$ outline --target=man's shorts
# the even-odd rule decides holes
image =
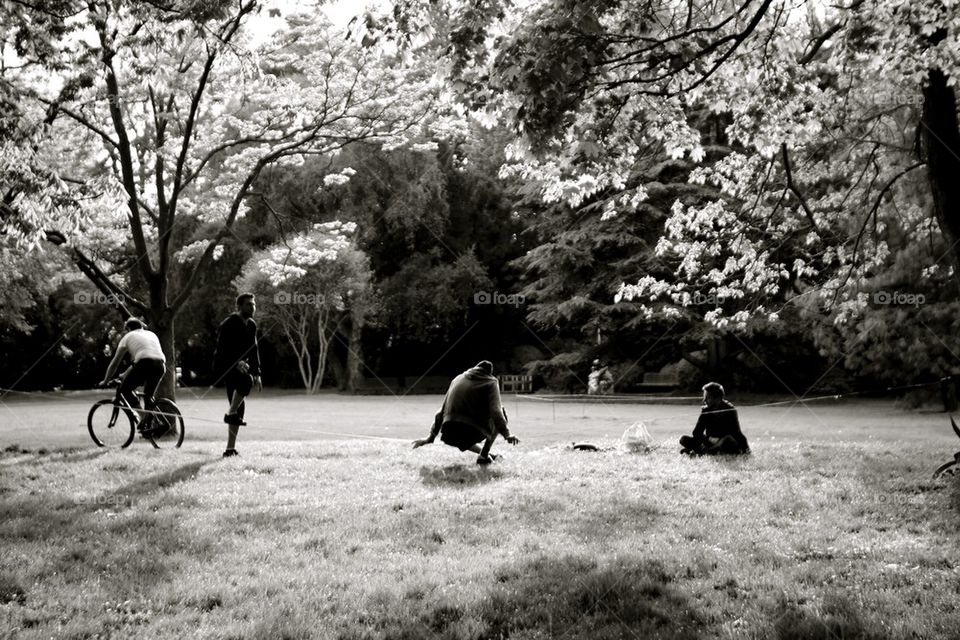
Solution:
[[[441,429],[440,440],[446,444],[465,451],[478,444],[486,440],[486,436],[472,425],[458,422],[446,422]]]
[[[132,366],[123,377],[120,386],[120,392],[130,405],[139,408],[139,402],[134,392],[138,387],[143,386],[144,397],[148,405],[153,399],[166,370],[164,361],[148,358],[143,358]]]
[[[242,373],[234,368],[225,378],[225,384],[228,394],[232,396],[233,393],[238,393],[242,396],[246,397],[251,393],[253,385],[253,376],[248,373]]]

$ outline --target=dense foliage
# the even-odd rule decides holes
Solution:
[[[200,380],[213,332],[239,286],[278,293],[262,265],[268,254],[278,269],[302,268],[291,249],[333,225],[351,224],[350,267],[323,288],[364,280],[362,313],[334,305],[329,320],[345,328],[298,342],[281,330],[265,337],[266,358],[275,359],[276,383],[357,387],[362,377],[454,372],[475,357],[491,357],[504,370],[540,373],[559,388],[582,389],[592,358],[612,364],[621,390],[639,386],[645,373],[670,371],[692,386],[709,377],[772,391],[930,380],[952,372],[959,364],[960,131],[954,86],[960,70],[959,18],[942,3],[863,0],[844,5],[766,0],[734,2],[511,0],[398,1],[382,16],[365,13],[343,30],[332,25],[321,10],[283,15],[266,3],[49,2],[3,4],[4,66],[0,74],[3,174],[2,235],[5,336],[30,335],[28,353],[42,353],[70,313],[77,314],[86,342],[104,334],[103,318],[58,304],[81,291],[75,277],[86,276],[107,303],[147,317]],[[47,247],[45,258],[22,251]]]

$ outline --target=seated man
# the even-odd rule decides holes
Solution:
[[[516,445],[520,440],[511,435],[507,427],[506,414],[501,404],[498,379],[492,375],[493,364],[485,360],[455,378],[450,384],[440,411],[436,415],[429,437],[412,442],[414,449],[434,442],[438,434],[444,443],[464,451],[468,450],[478,454],[477,464],[489,464],[496,456],[490,455],[490,448],[499,433],[511,444]]]
[[[592,369],[588,377],[588,395],[604,395],[613,393],[613,377],[608,367],[603,365],[599,359],[595,359],[592,365]]]
[[[746,439],[741,430],[736,409],[732,404],[724,399],[724,389],[719,383],[711,382],[703,386],[703,407],[692,436],[681,436],[680,443],[682,448],[681,453],[694,455],[707,454],[748,454],[750,450]]]

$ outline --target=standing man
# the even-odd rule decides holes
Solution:
[[[414,441],[413,449],[435,442],[438,433],[444,443],[464,451],[468,450],[478,454],[477,464],[489,464],[496,456],[490,454],[491,446],[499,433],[511,444],[516,445],[520,440],[511,435],[507,427],[506,414],[501,404],[498,379],[493,376],[493,364],[485,360],[458,376],[451,382],[440,410],[435,417],[434,424],[428,437]]]
[[[237,311],[229,315],[219,326],[214,363],[214,368],[219,380],[224,380],[230,405],[223,421],[228,424],[228,435],[226,449],[223,456],[230,457],[239,455],[235,448],[239,427],[247,424],[243,419],[245,408],[245,397],[249,395],[254,385],[262,392],[260,362],[256,335],[257,326],[253,318],[256,311],[255,295],[251,293],[241,293],[236,299]]]
[[[747,440],[741,430],[736,408],[724,398],[724,387],[718,383],[710,382],[703,386],[703,407],[692,436],[684,436],[680,437],[681,453],[693,455],[712,454],[749,454],[750,450]]]
[[[156,390],[165,373],[165,357],[158,338],[155,334],[145,328],[143,322],[132,316],[125,323],[124,328],[128,331],[119,342],[114,356],[108,366],[101,386],[106,386],[113,377],[125,356],[129,355],[133,365],[125,374],[120,384],[119,393],[133,409],[140,409],[139,399],[134,391],[142,385],[147,410],[153,407]]]

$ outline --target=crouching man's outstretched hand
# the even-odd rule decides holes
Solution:
[[[429,438],[425,438],[421,439],[413,440],[412,447],[415,449],[432,443],[434,441]]]
[[[519,444],[520,440],[515,436],[512,435],[505,438],[508,443],[512,445],[516,445]]]

